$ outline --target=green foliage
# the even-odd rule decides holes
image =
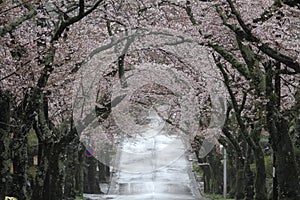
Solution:
[[[34,166],[32,166],[28,168],[27,171],[28,176],[34,178],[36,177],[36,167]]]
[[[298,165],[299,170],[300,168],[300,148],[295,148],[295,153],[296,161]]]
[[[256,168],[256,164],[255,163],[251,163],[253,164],[250,164],[250,170],[255,173]]]
[[[203,176],[203,172],[200,167],[199,167],[197,163],[194,163],[193,166],[194,171],[197,175],[202,176]]]
[[[30,159],[29,164],[30,165],[31,165],[33,161],[33,157],[38,154],[38,140],[35,132],[32,128],[29,132],[28,137],[28,142],[27,140],[28,146],[27,146],[29,161]]]
[[[34,130],[32,129],[31,129],[28,136],[28,145],[31,146],[37,146],[38,144],[38,139]]]
[[[265,156],[264,159],[265,163],[266,173],[267,179],[272,179],[273,171],[273,161],[271,156]],[[256,168],[256,164],[254,163],[250,165],[251,172],[252,170],[255,173]]]
[[[271,156],[266,156],[264,160],[265,160],[266,174],[268,180],[269,178],[272,179],[273,171],[273,161]]]
[[[264,136],[261,136],[260,141],[260,143],[266,144],[264,143],[269,143],[269,138]]]
[[[205,194],[204,196],[208,198],[210,198],[216,200],[235,200],[232,198],[225,198],[227,199],[223,198],[223,196],[219,194]]]

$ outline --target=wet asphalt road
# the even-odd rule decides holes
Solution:
[[[157,117],[147,130],[146,129],[144,134],[136,137],[124,140],[120,146],[118,160],[117,169],[113,176],[109,192],[109,195],[96,195],[86,194],[83,196],[87,199],[98,199],[139,200],[187,200],[202,199],[197,184],[194,179],[194,176],[192,172],[192,162],[188,160],[187,146],[179,135],[171,135],[157,128],[161,122]]]

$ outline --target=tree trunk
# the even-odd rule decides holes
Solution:
[[[229,131],[228,127],[226,126],[224,126],[222,130],[225,135],[229,140],[233,146],[234,148],[236,157],[235,158],[236,167],[235,176],[235,183],[233,187],[232,188],[235,195],[236,199],[242,199],[244,196],[244,163],[243,152],[242,148],[239,143],[240,143],[239,138],[234,137]]]
[[[222,194],[223,183],[222,178],[223,178],[222,173],[222,169],[221,167],[222,165],[220,161],[222,159],[217,157],[218,155],[214,149],[213,151],[211,151],[209,156],[208,157],[208,161],[210,164],[210,169],[212,177],[211,190],[212,193],[217,194]]]
[[[9,134],[10,130],[10,113],[11,115],[10,108],[11,106],[9,94],[0,90],[0,143],[0,169],[1,173],[0,174],[0,200],[4,200],[5,196],[7,192],[7,185],[10,175],[10,152],[9,150],[10,138]]]
[[[212,192],[211,187],[211,174],[210,167],[208,166],[203,166],[202,169],[204,173],[203,172],[204,186],[204,193],[210,193]]]
[[[85,183],[84,192],[89,193],[96,194],[100,194],[101,192],[99,184],[99,177],[97,169],[97,163],[98,161],[93,157],[88,157],[87,160],[87,165],[88,165],[87,169],[87,173],[85,179]]]
[[[63,160],[61,159],[61,155],[63,155],[65,150],[63,146],[60,145],[62,144],[56,143],[55,144],[51,150],[51,158],[49,164],[48,172],[49,176],[49,187],[44,187],[46,192],[44,193],[49,194],[49,198],[43,198],[46,200],[59,199],[63,199],[63,179],[64,181],[63,172],[64,174],[63,165]]]
[[[262,127],[261,121],[259,121],[259,122],[251,127],[252,128],[251,133],[250,133],[253,139],[253,143],[252,149],[254,154],[255,168],[254,190],[254,194],[255,194],[253,199],[258,200],[263,200],[267,199],[266,177],[266,173],[264,157],[264,153],[261,147],[260,142]],[[260,105],[256,106],[260,108]]]
[[[205,166],[201,166],[203,173],[204,189],[204,193],[207,193],[208,194],[212,192],[211,187],[211,171],[210,166],[204,165]],[[196,155],[197,157],[198,163],[205,163],[209,162],[207,161],[207,157],[205,158],[199,158],[198,155],[199,157],[198,151],[196,151]]]
[[[18,198],[16,199],[26,199],[28,198],[27,189],[28,180],[26,171],[28,166],[27,137],[29,133],[30,128],[30,124],[31,123],[26,120],[21,120],[23,121],[25,125],[20,128],[22,129],[16,130],[16,131],[14,135],[12,146],[13,154],[13,165],[14,169],[13,180],[14,185],[13,189],[16,197]]]
[[[295,158],[294,148],[289,134],[289,123],[284,117],[280,115],[280,78],[272,69],[272,64],[273,63],[269,62],[264,64],[266,72],[266,96],[268,100],[266,107],[266,115],[267,127],[270,134],[272,147],[275,154],[276,160],[276,172],[279,189],[278,195],[279,199],[289,200],[293,200],[300,199],[300,194],[299,190],[300,186],[300,183],[298,175],[298,170]],[[275,74],[275,79],[275,86],[273,85],[274,75]]]
[[[247,151],[246,156],[244,169],[245,173],[245,200],[253,200],[254,195],[253,182],[253,173],[250,168],[251,160],[251,156],[252,150],[250,146],[248,144],[247,146]]]
[[[267,199],[266,179],[266,172],[264,159],[264,155],[262,150],[259,144],[257,144],[257,146],[254,150],[254,156],[256,169],[254,186],[255,190],[255,200],[263,200]]]
[[[235,161],[234,157],[235,153],[234,151],[227,151],[228,153],[228,168],[227,172],[228,178],[228,193],[230,198],[234,197],[236,192],[235,193],[236,186],[235,188],[236,178],[236,174]]]
[[[75,179],[76,183],[76,195],[78,196],[82,196],[83,192],[83,190],[84,184],[83,186],[84,180],[84,171],[86,163],[85,162],[85,151],[84,144],[83,146],[80,142],[79,146],[78,157],[78,164],[76,166],[76,175]]]
[[[67,149],[66,167],[65,172],[65,181],[64,186],[65,184],[64,191],[64,197],[68,199],[71,198],[71,199],[75,199],[76,195],[76,167],[78,164],[78,143],[76,142],[75,144],[73,143],[68,146]]]
[[[244,182],[245,178],[244,169],[244,164],[245,162],[243,157],[241,157],[237,156],[236,161],[237,165],[236,182],[236,192],[235,196],[236,200],[242,200],[244,197],[244,189],[245,185]]]
[[[290,137],[288,133],[289,126],[287,121],[282,118],[278,125],[278,137],[276,145],[276,171],[278,179],[279,191],[279,199],[292,200],[300,199],[300,193],[299,195],[300,185],[300,180],[299,180],[297,164],[295,159],[294,148]]]
[[[49,182],[49,174],[47,174],[49,163],[50,149],[51,149],[50,145],[45,143],[41,141],[39,141],[39,147],[38,152],[39,150],[39,156],[38,165],[35,183],[33,192],[32,199],[45,199],[44,197],[48,196],[48,194],[45,194],[45,192],[44,188]]]
[[[106,173],[107,175],[106,169],[107,171],[106,166],[106,165],[100,162],[98,162],[99,174],[99,181],[103,183],[108,181],[107,178]]]

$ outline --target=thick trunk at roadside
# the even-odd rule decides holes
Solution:
[[[211,192],[215,194],[222,194],[223,188],[222,164],[221,162],[222,158],[217,156],[221,156],[214,150],[212,151],[211,151],[207,157],[208,162],[210,165],[210,169],[212,177],[211,188]]]
[[[262,152],[263,151],[257,150],[254,151],[255,157],[256,170],[255,179],[255,199],[258,200],[262,200],[267,199],[266,178],[266,172],[264,160],[264,156]]]
[[[235,196],[236,200],[242,200],[244,197],[245,180],[244,165],[245,161],[243,157],[237,156],[236,161],[237,164],[236,169],[237,170],[236,175],[236,192]]]
[[[7,188],[7,185],[10,175],[9,171],[10,167],[10,153],[9,149],[10,139],[9,132],[10,134],[10,113],[11,105],[10,101],[11,101],[10,95],[6,92],[2,92],[0,89],[0,143],[0,172],[1,170],[0,177],[0,200],[4,200]]]
[[[40,102],[38,105],[38,120],[35,122],[34,127],[38,140],[38,166],[36,176],[35,183],[32,196],[32,199],[45,199],[44,197],[48,196],[46,192],[45,188],[49,187],[49,174],[47,174],[50,163],[53,141],[51,138],[51,131],[48,126],[47,117],[45,112],[45,108],[43,94],[38,90],[37,90],[35,98],[36,98],[36,100]]]
[[[14,188],[13,188],[15,196],[19,199],[27,199],[27,193],[26,189],[27,185],[27,177],[26,170],[28,165],[27,146],[27,137],[23,137],[19,136],[20,137],[17,137],[13,144],[13,161],[14,171],[13,178]]]
[[[49,178],[49,186],[51,187],[45,187],[46,194],[48,194],[50,198],[43,198],[46,200],[59,199],[63,199],[63,194],[64,174],[64,161],[62,157],[63,154],[64,156],[65,151],[65,147],[59,143],[55,143],[52,148],[51,157],[48,170]]]
[[[33,199],[43,199],[44,195],[45,195],[44,186],[47,182],[47,172],[49,165],[49,159],[50,149],[49,145],[46,144],[40,141],[39,142],[39,159],[35,182],[32,198]]]
[[[300,182],[298,174],[298,170],[296,161],[295,157],[294,148],[290,137],[288,133],[289,126],[287,121],[282,118],[278,125],[278,137],[276,145],[276,171],[278,179],[279,191],[279,199],[292,200],[300,199],[299,189],[300,191]]]
[[[211,170],[210,166],[204,165],[202,166],[201,166],[203,173],[204,189],[204,193],[208,193],[207,194],[212,192],[211,187]],[[199,152],[197,149],[195,152],[198,162],[199,163],[207,163],[207,158],[200,158],[199,156]]]
[[[253,200],[254,198],[253,177],[253,172],[252,172],[250,167],[251,161],[251,155],[252,151],[251,146],[250,148],[248,144],[247,146],[247,151],[246,156],[244,169],[245,173],[245,200]]]
[[[78,141],[71,143],[67,148],[66,167],[65,171],[64,196],[66,198],[75,199],[76,195],[76,170],[79,163],[78,162],[78,145],[79,141]]]
[[[19,199],[27,199],[29,194],[27,190],[28,184],[27,172],[28,164],[28,148],[27,141],[29,132],[32,126],[34,115],[34,110],[31,102],[24,98],[24,106],[19,107],[17,112],[16,117],[22,125],[14,130],[13,141],[11,145],[12,150],[13,168],[14,169],[13,180],[14,183],[13,188],[14,195]]]
[[[99,184],[99,176],[97,168],[98,166],[98,162],[96,158],[92,157],[88,157],[86,160],[87,164],[87,169],[84,180],[84,191],[85,193],[100,194],[101,192]]]
[[[228,183],[228,194],[230,198],[235,196],[235,192],[236,188],[235,186],[236,182],[236,176],[235,161],[234,156],[235,152],[231,153],[228,153],[228,167],[227,171]]]
[[[263,200],[267,199],[266,177],[266,171],[264,157],[263,151],[259,144],[258,143],[255,149],[254,147],[254,153],[255,165],[256,169],[254,185],[255,191],[255,195],[254,199],[257,200]]]
[[[65,174],[65,159],[66,147],[75,137],[73,131],[65,130],[67,131],[62,133],[57,131],[54,127],[52,131],[56,135],[60,135],[65,134],[60,138],[56,140],[51,140],[39,141],[40,146],[39,147],[39,164],[37,172],[35,189],[34,187],[33,199],[41,199],[45,200],[60,199],[64,199],[64,194]],[[73,184],[70,182],[72,188],[68,187],[69,191],[70,190],[75,188],[75,183]],[[41,136],[40,129],[36,128],[37,134]],[[74,168],[72,176],[74,177],[74,183],[75,181],[75,165]],[[77,148],[73,148],[72,152],[76,154]],[[73,196],[75,199],[75,191],[73,191]],[[72,162],[72,166],[76,163]],[[77,157],[73,157],[74,160]],[[47,135],[46,133],[43,134]]]
[[[55,145],[51,143],[47,143],[43,142],[43,145],[41,145],[39,150],[40,158],[36,176],[35,185],[33,193],[32,199],[41,199],[46,200],[59,199],[63,199],[63,179],[64,181],[63,172],[64,174],[63,168],[63,164],[61,158],[61,153],[63,152],[62,148],[58,146],[59,144]]]
[[[204,183],[204,193],[212,193],[211,186],[211,171],[209,166],[203,166],[202,169],[204,173],[203,175]]]
[[[83,195],[84,179],[84,171],[86,163],[85,162],[85,149],[84,145],[80,143],[79,146],[78,157],[78,162],[76,166],[76,174],[75,181],[76,185],[75,186],[76,190],[76,194],[77,196],[81,196]]]
[[[272,63],[268,61],[264,66],[266,70],[266,96],[269,101],[266,106],[266,115],[267,127],[270,134],[271,144],[276,157],[276,173],[278,182],[279,190],[278,195],[279,199],[290,200],[296,200],[300,199],[300,180],[299,180],[297,164],[295,158],[294,146],[293,145],[289,133],[289,122],[280,114],[279,109],[280,101],[280,97],[276,91],[276,87],[273,85],[274,75],[275,73],[272,68]],[[276,78],[280,79],[280,76],[275,76],[275,83],[279,81]]]

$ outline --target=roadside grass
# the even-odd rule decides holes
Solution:
[[[209,198],[215,200],[236,200],[232,198],[225,198],[227,199],[223,198],[223,196],[219,194],[203,194],[204,197]]]
[[[11,197],[5,196],[5,200],[17,200],[17,198],[13,197]]]

